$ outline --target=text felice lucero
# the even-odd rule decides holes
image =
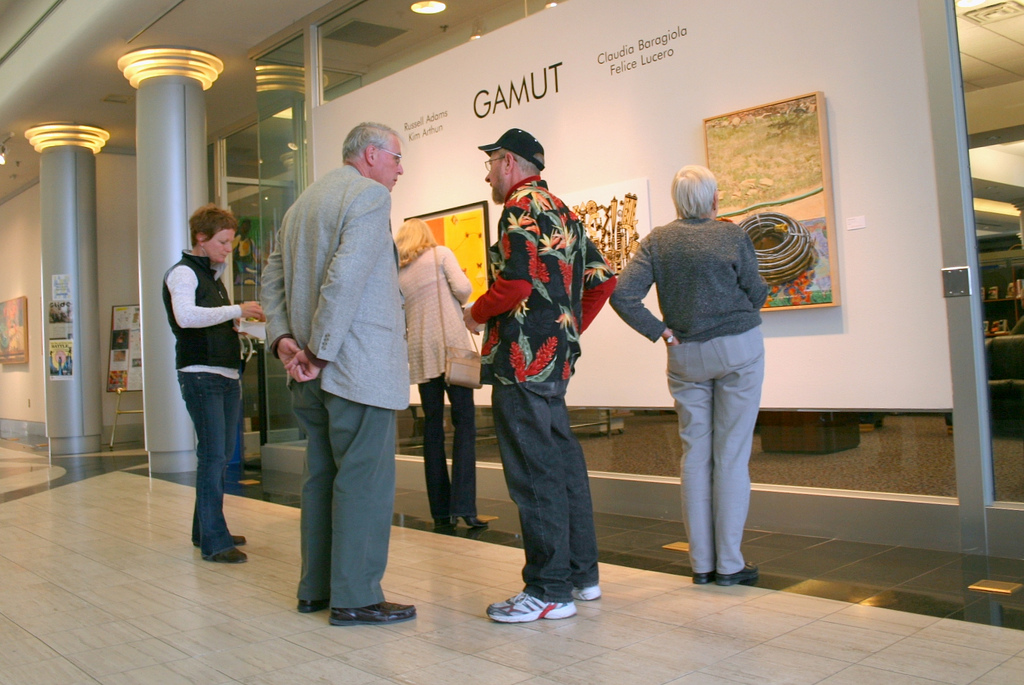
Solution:
[[[620,47],[614,50],[597,53],[597,63],[609,69],[609,75],[615,75],[624,73],[673,57],[675,53],[673,42],[686,36],[688,29],[679,26],[657,36],[646,38],[640,38],[632,43],[625,43]]]

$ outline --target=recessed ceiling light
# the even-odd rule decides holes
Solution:
[[[962,7],[968,8],[969,7],[974,7],[984,3],[987,0],[957,0],[957,6]]]
[[[446,9],[445,3],[435,0],[423,0],[412,4],[410,8],[413,12],[421,14],[436,14],[442,12]]]

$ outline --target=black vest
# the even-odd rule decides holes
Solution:
[[[163,299],[169,322],[176,339],[176,369],[197,365],[213,366],[238,369],[240,365],[240,343],[232,320],[204,328],[181,328],[174,317],[170,292],[166,283],[169,272],[180,266],[190,267],[196,275],[198,284],[195,295],[196,306],[209,308],[230,305],[229,297],[222,281],[214,277],[214,272],[211,268],[209,258],[183,253],[181,260],[165,273],[163,285]]]

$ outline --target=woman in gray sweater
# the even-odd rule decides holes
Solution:
[[[716,178],[702,166],[685,166],[676,173],[671,190],[679,219],[654,230],[641,241],[639,251],[620,275],[610,305],[628,325],[652,341],[665,340],[668,353],[668,382],[678,416],[682,445],[683,516],[687,527],[693,583],[727,585],[756,582],[758,567],[744,562],[740,547],[750,497],[749,461],[764,372],[764,350],[759,310],[768,295],[768,287],[759,274],[754,247],[745,232],[730,222],[716,220],[718,198]],[[656,285],[661,318],[654,315],[642,302],[652,284]]]

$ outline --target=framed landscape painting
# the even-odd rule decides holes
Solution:
[[[708,168],[717,176],[719,193],[718,216],[735,222],[749,234],[756,250],[760,272],[771,288],[764,309],[827,307],[839,304],[836,244],[824,94],[818,92],[705,119],[704,128]]]
[[[468,301],[474,301],[487,290],[487,251],[489,244],[488,206],[486,200],[409,218],[423,219],[430,227],[437,244],[446,246],[453,251],[463,271],[474,287]]]

